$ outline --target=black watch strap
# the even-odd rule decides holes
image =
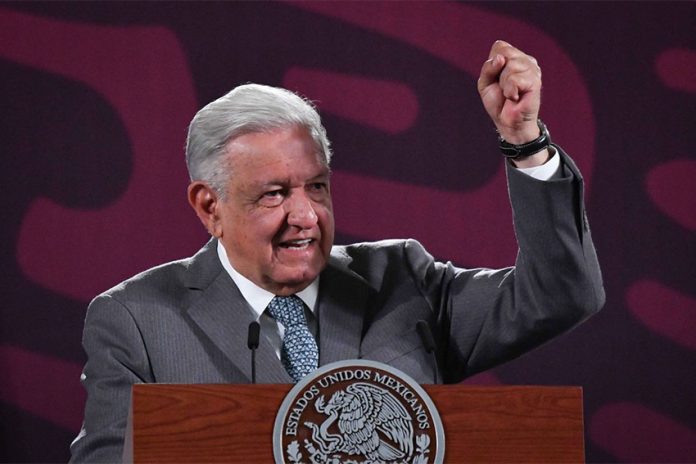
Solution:
[[[538,118],[537,123],[541,133],[538,138],[525,144],[515,145],[506,141],[498,134],[499,147],[503,155],[508,158],[524,158],[535,154],[548,147],[551,143],[551,139],[548,131],[544,123]]]

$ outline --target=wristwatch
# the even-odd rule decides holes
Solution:
[[[546,125],[538,118],[537,123],[541,133],[537,139],[523,144],[518,145],[512,144],[504,140],[500,134],[498,135],[499,147],[504,156],[511,159],[528,157],[537,153],[548,147],[551,143],[551,139]]]

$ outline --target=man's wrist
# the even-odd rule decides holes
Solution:
[[[517,131],[509,130],[503,131],[499,129],[497,130],[499,137],[512,144],[519,145],[527,143],[534,140],[540,136],[541,132],[536,122],[532,124],[528,124],[523,130],[515,130]]]
[[[544,164],[551,158],[552,154],[551,150],[548,148],[546,148],[541,151],[529,156],[517,158],[509,158],[509,160],[515,167],[520,169],[537,167]]]
[[[508,158],[517,160],[534,155],[548,148],[551,143],[551,139],[548,130],[542,121],[538,118],[537,123],[538,137],[523,143],[513,143],[507,140],[499,133],[498,137],[499,147],[503,155]]]

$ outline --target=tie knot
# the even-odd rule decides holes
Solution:
[[[295,295],[290,296],[275,296],[269,304],[267,308],[271,316],[283,325],[287,330],[287,328],[299,325],[307,325],[304,312],[304,304],[300,298]]]

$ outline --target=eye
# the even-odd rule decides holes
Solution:
[[[326,182],[314,182],[306,185],[306,190],[307,194],[313,201],[318,202],[323,202],[329,200],[329,184]]]
[[[322,191],[326,190],[327,186],[327,184],[322,182],[317,182],[309,185],[309,186],[312,191]]]
[[[284,196],[284,190],[280,189],[276,189],[274,190],[270,190],[263,193],[260,198],[259,201],[262,205],[267,206],[276,206],[282,203]]]

